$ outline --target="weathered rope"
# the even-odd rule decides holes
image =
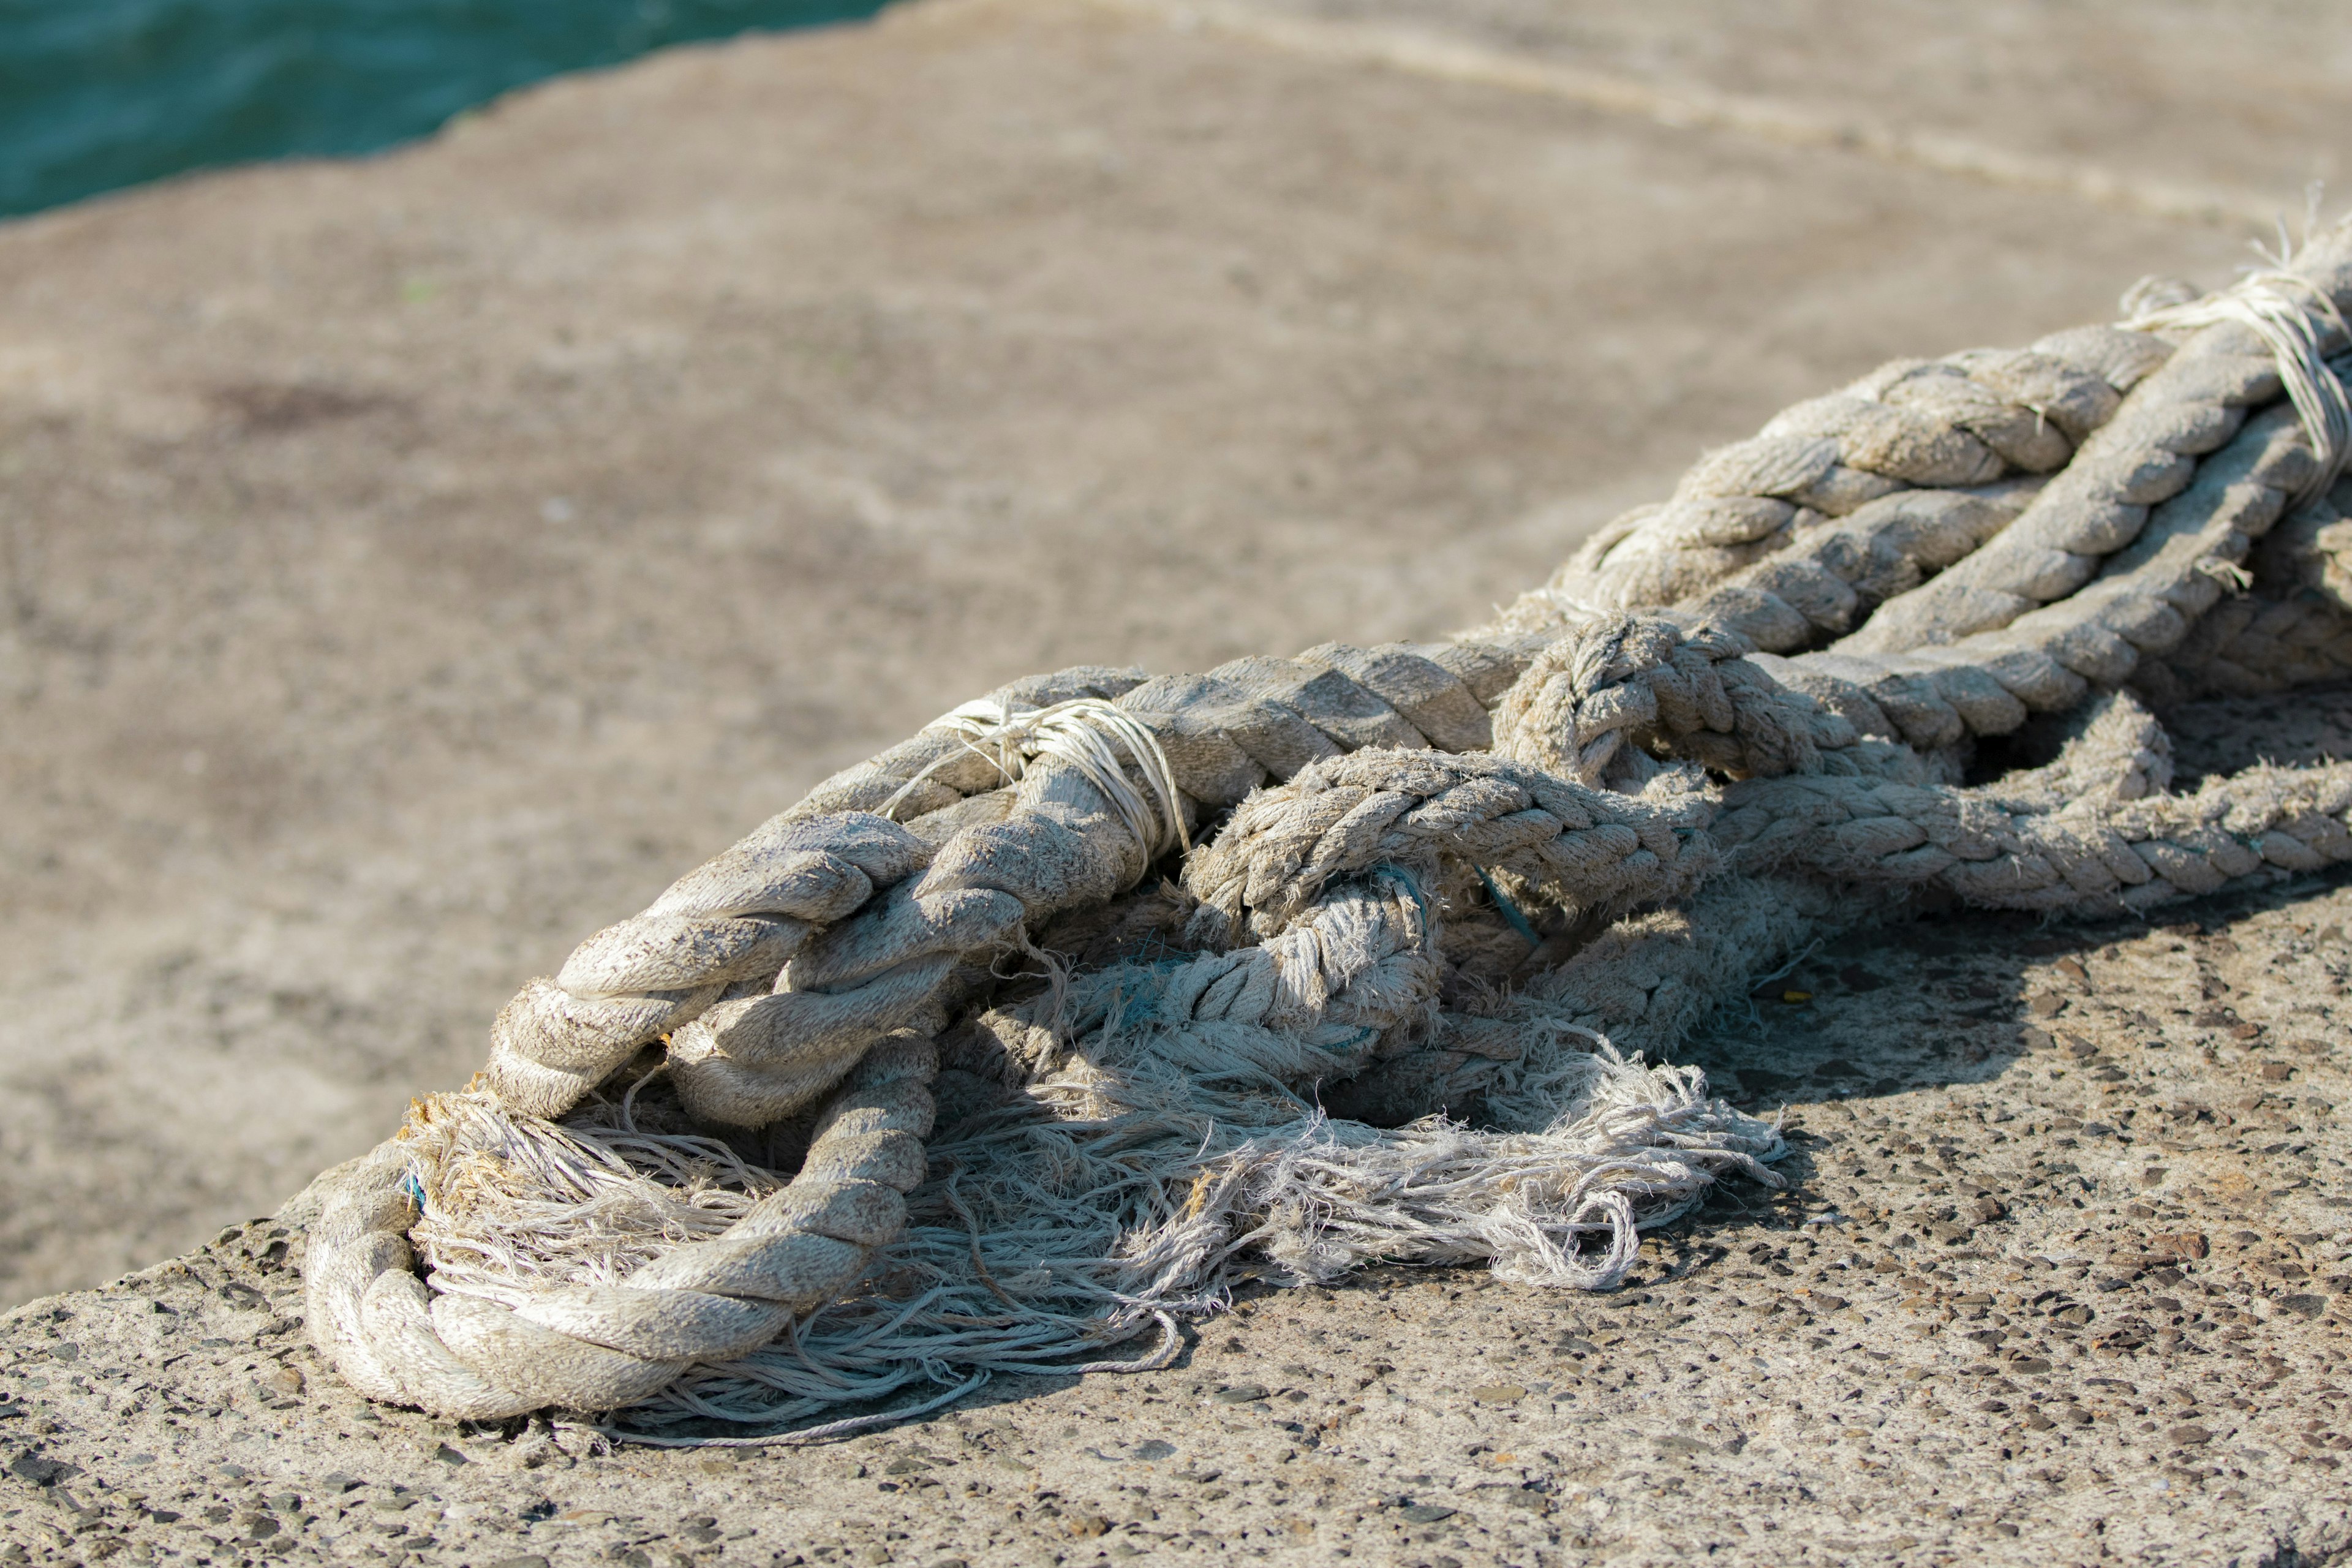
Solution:
[[[1664,605],[1687,601],[1780,553],[1822,519],[1857,515],[1898,497],[1958,495],[2017,474],[2042,475],[2064,468],[2079,443],[2115,415],[2120,397],[2165,353],[2147,341],[2090,330],[2053,335],[2024,352],[1958,354],[1940,361],[1899,361],[1832,395],[1800,405],[1771,421],[1757,437],[1712,452],[1690,471],[1665,505],[1639,508],[1603,526],[1542,591],[1564,607],[1586,612]]]
[[[1185,814],[1231,804],[1264,780],[1361,744],[1483,746],[1489,735],[1483,697],[1516,673],[1507,658],[1479,649],[1356,648],[1331,644],[1292,661],[1245,658],[1204,676],[1146,681],[1131,673],[1083,668],[1014,685],[950,714],[911,742],[823,784],[806,800],[676,886],[643,915],[589,939],[552,981],[533,982],[501,1016],[494,1033],[489,1087],[519,1110],[557,1115],[645,1044],[670,1035],[681,1089],[702,1115],[757,1126],[806,1106],[875,1038],[935,1018],[957,961],[1065,908],[1098,902],[1137,880],[1161,851],[1188,844]],[[911,816],[908,832],[885,819]]]
[[[312,1336],[353,1384],[373,1398],[418,1405],[455,1419],[493,1419],[552,1405],[600,1410],[637,1402],[675,1383],[690,1365],[743,1355],[774,1340],[796,1317],[845,1295],[904,1223],[904,1195],[922,1180],[933,1109],[928,1085],[937,1059],[927,1040],[869,1053],[821,1117],[800,1172],[716,1237],[667,1251],[611,1282],[552,1282],[519,1302],[449,1289],[429,1299],[404,1237],[417,1215],[420,1173],[441,1176],[447,1150],[488,1105],[424,1101],[398,1137],[343,1171],[311,1231],[306,1268],[306,1314]]]
[[[2312,279],[2287,270],[2283,258],[2279,266],[2252,271],[2230,289],[2197,298],[2164,302],[2143,297],[2147,281],[2125,297],[2130,313],[2124,326],[2142,331],[2189,330],[2236,321],[2252,331],[2269,350],[2317,462],[2315,472],[2293,500],[2305,504],[2328,490],[2352,453],[2352,398],[2325,356],[2352,343],[2352,332],[2330,295]]]
[[[2352,444],[2352,409],[2334,364],[2352,290],[2352,229],[2340,226],[2219,296],[2139,290],[2126,324],[1885,368],[1700,461],[1667,504],[1621,518],[1492,625],[1437,645],[1322,647],[1175,678],[1087,667],[1013,684],[834,779],[529,985],[499,1016],[478,1089],[425,1102],[397,1140],[331,1175],[307,1265],[312,1335],[364,1393],[461,1416],[634,1406],[647,1422],[807,1420],[925,1383],[952,1394],[1001,1369],[1160,1363],[1174,1317],[1212,1310],[1246,1250],[1284,1278],[1319,1278],[1372,1258],[1491,1261],[1516,1278],[1591,1288],[1620,1279],[1637,1228],[1687,1207],[1725,1171],[1765,1174],[1778,1135],[1706,1096],[1695,1075],[1621,1058],[1609,1041],[1662,1049],[1767,967],[1846,922],[1934,898],[2061,912],[2124,910],[2352,859],[2352,765],[2254,770],[2175,796],[2162,728],[2131,696],[2274,686],[2352,668],[2352,535],[2326,495]],[[1961,783],[1976,741],[2019,732],[2035,714],[2074,721],[2057,760],[1976,786]],[[808,1151],[789,1180],[746,1163],[719,1131],[805,1127]],[[961,1098],[952,1127],[929,1143],[936,1079]],[[1101,1352],[1157,1327],[1161,1348],[1120,1364]]]
[[[2211,298],[2134,311],[2134,324],[2149,330],[2193,329],[2168,358],[2137,384],[2115,416],[2000,536],[1931,582],[1896,599],[1843,645],[1849,651],[1899,651],[2009,625],[2037,605],[2069,595],[2089,580],[2101,559],[2134,542],[2149,519],[2149,508],[2182,494],[2198,470],[2197,458],[2227,443],[2253,409],[2288,390],[2304,435],[2302,459],[2262,477],[2286,500],[2307,500],[2328,488],[2343,459],[2347,422],[2344,388],[2318,355],[2325,342],[2345,342],[2337,300],[2352,293],[2352,243],[2340,226],[2294,258]]]
[[[1825,753],[1850,750],[1861,737],[1851,720],[1778,681],[1766,667],[1745,657],[1754,649],[1736,633],[1703,630],[1690,633],[1664,618],[1621,614],[1570,626],[1538,655],[1496,704],[1496,752],[1599,786],[1638,787],[1654,770],[1654,753],[1685,757],[1720,772],[1739,774],[1820,771]]]
[[[2054,604],[2011,616],[1994,627],[1888,651],[1855,647],[1856,637],[1791,658],[1747,652],[1748,669],[1717,674],[1724,690],[1749,693],[1746,715],[1678,721],[1673,709],[1660,710],[1666,731],[1708,767],[1733,773],[1775,773],[1804,766],[1805,744],[1835,751],[1841,731],[1815,719],[1801,723],[1785,693],[1810,699],[1861,737],[1895,742],[1927,755],[1972,739],[2012,733],[2034,712],[2062,712],[2081,703],[2093,689],[2127,681],[2146,658],[2159,658],[2180,646],[2195,621],[2237,584],[2252,545],[2284,515],[2289,496],[2308,479],[2315,461],[2293,408],[2282,405],[2233,423],[2235,432],[2168,501],[2141,510],[2130,539],[2095,563],[2100,574]],[[1564,649],[1552,654],[1540,679],[1549,683],[1562,664],[1565,684],[1505,695],[1496,714],[1517,734],[1532,713],[1538,735],[1580,734],[1647,705],[1643,692],[1608,697],[1589,718],[1583,710],[1608,682],[1579,678],[1563,662],[1589,655]],[[1722,668],[1746,647],[1731,631],[1697,631],[1668,652],[1674,632],[1647,633],[1645,658],[1691,671],[1701,658]],[[1580,622],[1524,604],[1512,612],[1517,623],[1570,636],[1588,635]],[[1906,594],[1887,601],[1866,625],[1874,627],[1914,613]],[[2011,542],[2032,519],[2032,508],[1968,562]],[[1953,582],[1957,565],[1916,593]]]
[[[1964,790],[1821,776],[1759,780],[1729,787],[1717,828],[1733,865],[1746,871],[1792,870],[1835,882],[1938,888],[1979,906],[2087,914],[2139,910],[2182,897],[2215,893],[2234,880],[2265,871],[2308,872],[2352,858],[2352,837],[2343,820],[2352,805],[2352,763],[2303,769],[2255,768],[2180,797],[2152,793],[2166,764],[2160,729],[2128,698],[2116,697],[2086,737],[2113,759],[2108,788],[2084,788],[2087,768],[2069,767],[2069,790],[2036,780]]]
[[[930,847],[909,832],[878,817],[845,814],[811,819],[778,817],[674,884],[642,914],[606,929],[580,944],[553,980],[535,980],[503,1010],[493,1026],[488,1085],[504,1102],[532,1115],[559,1115],[646,1044],[699,1017],[731,984],[767,984],[825,926],[866,906],[877,888],[898,886],[929,859]]]
[[[1638,797],[1586,787],[1501,757],[1367,751],[1307,769],[1288,784],[1251,797],[1217,838],[1187,863],[1187,887],[1233,926],[1272,937],[1317,898],[1330,880],[1383,863],[1425,864],[1443,855],[1478,867],[1513,871],[1564,907],[1609,914],[1685,892],[1714,867],[1710,845],[1696,834],[1707,816],[1694,796]]]
[[[930,728],[960,736],[968,749],[993,767],[1007,784],[1020,782],[1033,759],[1054,756],[1073,764],[1109,801],[1129,831],[1152,858],[1171,849],[1191,847],[1178,790],[1165,755],[1150,730],[1125,711],[1097,698],[1076,698],[1041,708],[1019,708],[1001,700],[982,699],[958,707]],[[880,815],[889,816],[929,777],[951,759],[951,753],[927,764],[881,805]],[[1142,773],[1142,790],[1129,782],[1119,752],[1122,748]]]
[[[2014,521],[2042,488],[2038,479],[2015,479],[1962,489],[1898,491],[1841,517],[1817,516],[1792,524],[1783,550],[1673,605],[1665,615],[1686,626],[1728,631],[1765,653],[1795,653],[1851,631],[1885,603],[1971,553]]]

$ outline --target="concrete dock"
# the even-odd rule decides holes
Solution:
[[[1721,1213],[1657,1253],[1662,1283],[1713,1256],[1855,1269],[1961,1321],[2068,1268],[2151,1294],[2148,1236],[2195,1229],[2246,1285],[2250,1346],[2179,1373],[2051,1352],[2105,1413],[2084,1428],[2027,1426],[2034,1391],[1914,1397],[1941,1341],[1895,1306],[1818,1346],[1760,1317],[1769,1289],[1863,1294],[1763,1268],[1612,1310],[1406,1277],[1257,1306],[1171,1375],[1024,1391],[824,1457],[608,1456],[364,1413],[283,1324],[294,1237],[255,1227],[154,1270],[389,1132],[411,1095],[463,1082],[514,986],[819,779],[1009,677],[1080,661],[1197,669],[1239,654],[1438,634],[1540,579],[1590,527],[1668,489],[1696,455],[1879,363],[2095,321],[2144,273],[2220,282],[2343,156],[2352,39],[2329,6],[1731,5],[1550,6],[1513,0],[919,0],[870,25],[692,48],[525,91],[382,157],[202,174],[0,226],[0,1291],[16,1302],[146,1273],[21,1310],[0,1333],[20,1464],[0,1530],[40,1561],[261,1552],[451,1561],[1019,1563],[1266,1551],[1304,1562],[1843,1561],[2319,1561],[2352,1542],[2333,1453],[2296,1436],[2342,1368],[2340,1299],[2285,1286],[2341,1268],[2340,1178],[2159,1222],[2027,1213],[1935,1276],[1886,1191],[1866,1235]],[[1990,1160],[1996,1115],[2074,1119],[2012,1027],[1990,1058],[1891,1058],[1866,1108],[1789,1043],[1794,1116],[1833,1139],[1956,1137]],[[2342,1140],[2295,1096],[2342,1096],[2342,1067],[2272,1048],[2336,1003],[2317,966],[2262,1043],[2147,1092],[2205,1096],[2284,1149]],[[1699,1347],[1584,1403],[1550,1356],[1465,1382],[1459,1355],[1648,1324]],[[1946,963],[1901,934],[1842,963],[1968,972],[2021,1011],[2054,961],[2032,930],[1983,921]],[[1776,1447],[1748,1405],[1801,1385],[1896,1412],[1879,1448]],[[2325,886],[2234,910],[2224,935],[2252,971],[2334,920]],[[1920,1028],[1854,994],[1846,1056]],[[2231,1110],[2247,1076],[2274,1059],[2302,1075],[2279,1105]],[[2108,985],[2162,1010],[2168,972],[2117,957]],[[1343,1341],[1400,1369],[1364,1384],[1328,1363]],[[2069,954],[2180,940],[2093,931]],[[2219,1402],[2191,1418],[2160,1404],[2174,1382]]]

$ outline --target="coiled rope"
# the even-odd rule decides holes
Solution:
[[[2352,416],[2337,365],[2352,290],[2352,229],[2338,226],[2221,293],[2140,289],[2123,324],[1887,367],[1701,459],[1666,503],[1620,518],[1490,625],[1437,644],[1324,647],[1181,677],[1085,667],[1009,685],[840,775],[580,948],[501,1012],[477,1085],[420,1104],[397,1139],[327,1176],[306,1264],[311,1335],[363,1393],[459,1417],[628,1408],[641,1434],[753,1421],[824,1434],[871,1416],[818,1420],[919,1386],[924,1408],[1000,1370],[1164,1364],[1177,1317],[1213,1310],[1238,1269],[1319,1279],[1374,1258],[1488,1261],[1513,1279],[1603,1289],[1623,1276],[1637,1229],[1684,1211],[1726,1172],[1769,1179],[1778,1132],[1621,1047],[1664,1048],[1747,981],[1837,926],[1932,896],[2063,914],[2129,910],[2352,859],[2352,765],[2257,769],[2175,795],[2158,708],[2197,690],[2283,685],[2352,668],[2352,529],[2336,511]],[[1965,784],[1976,742],[2019,732],[2037,715],[2065,731],[2054,762]],[[1159,1348],[1122,1363],[1103,1352],[1151,1331]]]

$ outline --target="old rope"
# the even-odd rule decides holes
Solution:
[[[1240,1271],[1321,1279],[1374,1259],[1488,1263],[1509,1279],[1592,1289],[1622,1279],[1641,1229],[1685,1211],[1727,1172],[1770,1181],[1778,1131],[1708,1097],[1696,1070],[1644,1064],[1760,973],[1843,925],[1937,899],[2070,915],[2126,910],[2352,859],[2352,764],[2256,769],[2175,795],[2161,710],[2193,695],[2267,691],[2352,671],[2352,525],[2338,515],[2352,418],[2343,383],[2352,226],[2339,226],[2218,294],[2144,282],[2119,325],[1886,367],[1700,459],[1666,503],[1627,513],[1491,624],[1433,645],[1326,646],[1181,677],[1087,667],[1013,683],[840,775],[580,948],[501,1012],[477,1084],[419,1104],[395,1139],[320,1179],[305,1268],[312,1339],[367,1395],[460,1418],[624,1410],[648,1440],[699,1440],[740,1422],[811,1436],[853,1428],[906,1388],[928,1409],[1000,1371],[1165,1365],[1179,1319],[1214,1310]],[[1969,785],[1975,744],[2040,721],[2055,760]]]

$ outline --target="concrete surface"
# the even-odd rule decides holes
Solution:
[[[1195,668],[1241,652],[1435,633],[1535,580],[1595,521],[1664,490],[1694,454],[1877,362],[2095,320],[2144,271],[2225,277],[2245,229],[2130,193],[2194,185],[2251,208],[2325,161],[2344,45],[2319,10],[1979,6],[1928,35],[1847,9],[1646,8],[1179,11],[1056,0],[962,0],[838,32],[691,50],[521,94],[426,144],[372,161],[210,175],[0,227],[0,1290],[21,1301],[181,1250],[383,1135],[410,1094],[462,1081],[513,985],[824,774],[1003,678],[1083,659]],[[948,1416],[810,1456],[593,1455],[539,1433],[457,1433],[362,1406],[311,1362],[287,1316],[299,1226],[265,1224],[101,1289],[33,1302],[0,1325],[0,1534],[33,1560],[417,1555],[422,1561],[1038,1562],[1225,1552],[1419,1564],[1726,1555],[1734,1561],[2320,1561],[2343,1550],[2343,1217],[2340,892],[2299,886],[2227,914],[2216,933],[2051,931],[1969,920],[1845,949],[1751,1029],[1697,1047],[1811,1130],[1795,1200],[1742,1194],[1655,1247],[1646,1288],[1599,1302],[1402,1278],[1257,1302],[1159,1377],[995,1390]],[[1982,178],[1879,138],[1815,145],[1772,119],[1862,113],[2129,180]],[[1740,112],[1674,124],[1673,104],[1731,96]],[[2150,1251],[2206,1239],[2176,1282]],[[1983,1196],[2008,1212],[1950,1241]]]
[[[1198,0],[1201,11],[1244,26],[1273,18],[1334,25],[1261,37],[1312,50],[1359,54],[1380,39],[1441,47],[1402,52],[1427,68],[1578,94],[1691,124],[1722,119],[1765,138],[1867,147],[1879,155],[2002,183],[2056,185],[2105,205],[2177,210],[2268,227],[2282,207],[2299,215],[2308,182],[2341,182],[2347,173],[2342,107],[2352,91],[2352,34],[2339,11],[2313,0],[2149,0],[2132,5],[1990,0],[1958,7],[1928,0],[1789,0],[1765,6],[1727,0]],[[1130,0],[1174,7],[1185,0]]]
[[[364,1404],[320,1364],[299,1332],[299,1209],[102,1288],[26,1305],[2,1322],[0,1531],[36,1562],[390,1562],[487,1565],[1110,1564],[1260,1560],[1438,1568],[1475,1563],[2315,1564],[2352,1552],[2352,1196],[2340,1015],[2352,963],[2352,886],[2300,884],[2200,911],[2202,921],[2052,928],[2002,916],[1935,921],[1825,948],[1693,1054],[1756,1106],[1786,1102],[1795,1145],[1780,1193],[1743,1183],[1649,1242],[1629,1289],[1598,1298],[1502,1286],[1475,1272],[1372,1271],[1340,1289],[1263,1292],[1197,1331],[1179,1364],[1157,1374],[1000,1382],[944,1414],[818,1449],[602,1451],[593,1433],[531,1423],[465,1430]],[[2352,742],[2352,692],[2332,700],[2326,743]]]

